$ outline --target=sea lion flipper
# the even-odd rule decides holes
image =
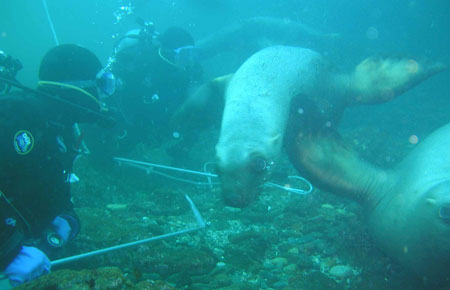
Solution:
[[[409,58],[403,58],[399,59],[391,58],[376,58],[372,57],[364,60],[358,65],[348,79],[350,88],[349,101],[350,104],[373,104],[387,102],[398,96],[432,76],[447,69],[445,65],[441,63],[432,63],[425,61],[420,61]]]
[[[224,92],[233,74],[228,74],[214,79],[202,85],[192,92],[184,102],[173,115],[170,121],[170,127],[175,130],[187,126],[192,125],[192,123],[199,123],[194,120],[199,120],[204,123],[195,125],[206,125],[204,121],[207,120],[214,122],[220,119],[224,104]]]
[[[336,130],[328,128],[319,131],[311,132],[301,130],[288,132],[285,144],[290,160],[296,169],[305,177],[321,189],[351,197],[362,202],[371,202],[377,199],[375,187],[377,186],[377,182],[386,175],[385,171],[374,166],[360,158],[358,154],[352,147],[347,145]]]

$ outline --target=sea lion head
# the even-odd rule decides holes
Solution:
[[[232,166],[223,164],[219,162],[218,171],[221,181],[223,198],[226,204],[233,207],[243,208],[247,206],[258,197],[260,188],[264,181],[267,165],[267,161],[261,155],[250,155],[246,160],[246,162],[241,162]]]
[[[430,231],[429,235],[435,236],[435,241],[441,241],[443,244],[449,259],[450,257],[450,180],[447,180],[436,185],[429,189],[423,196],[425,200],[423,207],[425,209],[421,209],[421,206],[418,206],[419,213],[423,212],[429,214],[428,218],[424,217],[422,218],[429,219],[427,230]],[[450,260],[448,264],[450,265]]]
[[[403,234],[407,237],[403,246],[403,258],[408,266],[419,275],[426,276],[432,281],[441,281],[446,279],[450,274],[450,179],[436,184],[420,195],[419,200],[411,205],[415,205],[409,212],[410,216],[407,219],[408,223],[404,226],[410,229]]]

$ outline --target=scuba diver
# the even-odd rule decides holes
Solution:
[[[79,180],[72,170],[74,161],[85,151],[83,147],[83,137],[76,123],[97,123],[105,126],[110,125],[113,120],[107,115],[107,109],[100,100],[100,96],[114,87],[112,75],[104,71],[98,58],[86,48],[72,44],[57,46],[46,53],[40,64],[38,89],[33,89],[23,86],[15,80],[15,74],[21,66],[19,62],[1,52],[1,59],[10,61],[0,62],[0,137],[2,141],[0,145],[0,272],[9,279],[11,285],[15,286],[34,279],[50,271],[51,266],[50,261],[61,254],[61,248],[76,236],[79,230],[79,220],[73,209],[70,193],[70,184]],[[9,90],[13,86],[22,90]]]
[[[191,35],[182,28],[174,27],[169,28],[161,34],[155,31],[153,23],[138,19],[141,29],[134,29],[118,40],[115,46],[114,52],[107,67],[117,78],[119,83],[116,93],[108,100],[111,107],[115,107],[118,113],[118,118],[122,120],[122,127],[119,135],[126,136],[125,140],[134,145],[137,141],[161,139],[160,137],[156,138],[155,134],[161,135],[172,136],[168,126],[170,118],[179,105],[183,103],[187,95],[189,88],[201,80],[201,68],[196,59],[194,41]]]

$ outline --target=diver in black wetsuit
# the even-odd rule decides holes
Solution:
[[[99,89],[111,75],[103,75],[101,63],[95,55],[87,49],[77,45],[60,45],[50,50],[42,60],[39,73],[39,85],[37,90],[29,89],[17,83],[11,74],[0,73],[0,82],[4,89],[0,93],[0,257],[0,271],[8,278],[13,286],[32,280],[50,271],[50,259],[57,257],[60,248],[76,236],[79,230],[79,220],[73,209],[70,194],[70,183],[79,180],[72,171],[73,162],[82,152],[82,137],[77,129],[77,122],[86,123],[109,120],[103,113],[106,109],[99,100]],[[10,86],[18,86],[25,91],[10,91],[5,88]],[[0,72],[10,71],[5,63],[0,64]]]
[[[186,98],[188,89],[201,80],[201,68],[196,59],[194,41],[190,34],[182,28],[172,27],[160,35],[154,32],[153,25],[149,23],[141,22],[143,28],[132,30],[117,42],[114,55],[111,59],[109,68],[120,81],[120,85],[110,101],[118,110],[122,118],[123,134],[129,134],[125,139],[134,144],[147,138],[156,139],[161,139],[162,135],[168,136],[172,135],[168,127],[169,121],[172,115],[178,107]]]

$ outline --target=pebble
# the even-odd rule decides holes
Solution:
[[[294,264],[291,264],[287,265],[287,266],[283,268],[283,272],[287,273],[288,274],[293,273],[297,270],[297,266]]]
[[[127,204],[110,204],[106,205],[106,208],[112,211],[116,211],[125,210],[127,208]]]
[[[217,265],[215,266],[219,267],[223,267],[227,264],[223,262],[219,262],[215,264]]]
[[[351,267],[343,265],[336,265],[338,266],[334,266],[329,270],[329,274],[337,278],[342,279],[347,278],[354,275],[353,270]]]
[[[300,254],[297,262],[300,268],[309,269],[314,267],[314,264],[311,258],[311,257],[308,256],[304,254]]]
[[[286,258],[282,257],[277,257],[269,261],[276,267],[276,268],[281,269],[285,266],[287,265],[288,261]]]
[[[294,247],[290,249],[289,248],[288,253],[295,255],[298,255],[299,253],[299,249],[296,247]]]
[[[334,206],[330,204],[329,204],[325,203],[327,204],[322,204],[321,207],[325,209],[334,209]]]
[[[285,287],[289,285],[290,284],[286,281],[282,280],[275,282],[273,285],[274,288],[279,289],[285,288]]]
[[[235,213],[243,211],[239,208],[236,208],[228,206],[225,206],[223,209],[224,212]]]
[[[264,268],[269,269],[278,268],[276,269],[281,269],[286,266],[288,262],[286,258],[281,257],[277,257],[270,260],[268,259],[265,260],[263,264]]]

